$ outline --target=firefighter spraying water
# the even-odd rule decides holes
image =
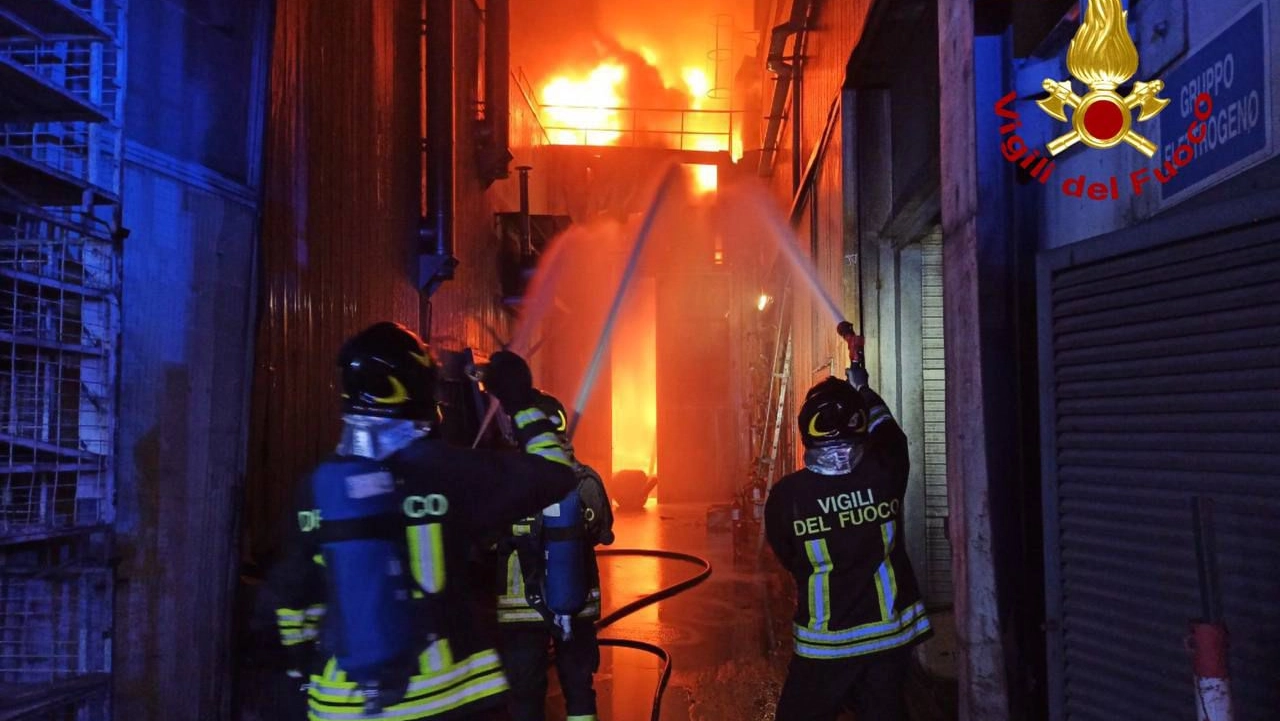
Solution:
[[[777,708],[776,719],[835,719],[842,708],[852,709],[860,720],[905,721],[903,692],[911,649],[932,633],[904,541],[902,506],[909,470],[907,439],[883,401],[870,387],[862,356],[862,338],[843,320],[837,329],[848,345],[851,360],[844,380],[829,376],[806,393],[797,421],[805,452],[803,468],[781,479],[770,492],[765,509],[766,534],[774,554],[795,579],[798,603],[794,617],[794,653]]]

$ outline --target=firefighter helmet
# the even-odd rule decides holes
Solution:
[[[866,433],[868,413],[866,404],[861,395],[848,383],[834,377],[829,377],[811,388],[804,399],[798,418],[798,422],[803,444],[806,448],[818,447],[838,442],[846,442]]]
[[[567,432],[568,424],[567,412],[562,403],[555,397],[544,391],[538,391],[536,405],[556,427],[557,434],[563,435]]]
[[[342,377],[343,399],[343,413],[416,420],[437,420],[435,393],[437,368],[428,348],[418,336],[400,324],[389,322],[380,322],[364,330],[346,342],[339,353],[338,362]]]

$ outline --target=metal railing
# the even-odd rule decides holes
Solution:
[[[516,81],[535,113],[551,144],[562,145],[613,146],[693,151],[732,152],[734,131],[741,123],[742,111],[683,108],[659,108],[568,105],[548,105],[538,102],[529,80],[520,70],[515,73]]]

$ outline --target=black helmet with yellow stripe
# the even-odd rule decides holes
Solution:
[[[847,382],[831,376],[811,388],[804,399],[798,418],[799,429],[804,447],[813,448],[856,439],[867,432],[868,412],[866,403],[860,394]]]
[[[364,330],[346,342],[339,353],[338,362],[342,377],[343,399],[343,412],[347,414],[428,421],[437,419],[435,395],[437,367],[427,347],[417,335],[400,324],[389,322],[380,322]]]

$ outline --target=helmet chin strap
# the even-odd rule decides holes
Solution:
[[[380,461],[392,455],[419,438],[425,437],[430,433],[431,425],[428,421],[384,418],[351,414],[343,416],[343,427],[340,441],[337,448],[337,454],[345,456],[356,456]]]

